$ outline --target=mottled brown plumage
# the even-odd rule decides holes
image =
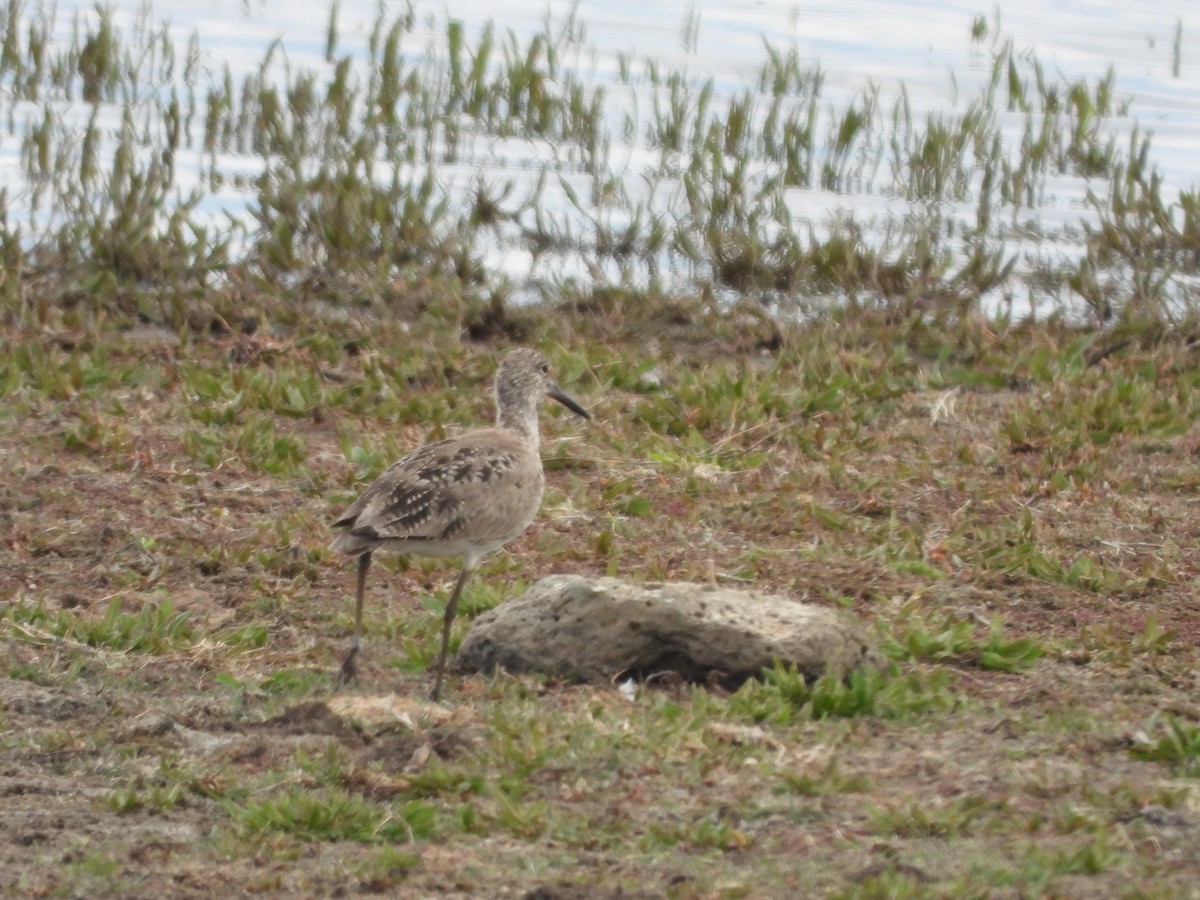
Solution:
[[[391,465],[334,524],[345,529],[332,543],[333,550],[359,557],[354,641],[341,667],[340,682],[356,678],[361,636],[364,586],[373,551],[386,549],[432,557],[461,557],[463,566],[445,610],[442,643],[432,695],[436,701],[440,695],[452,621],[466,577],[484,556],[522,533],[537,514],[544,492],[544,476],[539,452],[538,405],[544,395],[552,397],[586,419],[589,414],[549,378],[549,367],[541,353],[524,348],[511,352],[498,368],[495,387],[498,424],[422,447]]]

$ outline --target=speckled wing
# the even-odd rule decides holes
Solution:
[[[333,541],[333,550],[352,554],[385,547],[428,555],[461,555],[464,545],[499,545],[520,534],[534,517],[540,505],[544,483],[539,456],[519,436],[499,427],[430,444],[396,462],[333,524],[347,529]]]

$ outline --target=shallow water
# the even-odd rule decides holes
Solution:
[[[632,140],[620,139],[623,117],[632,107],[643,121],[654,94],[642,78],[624,84],[617,78],[622,53],[635,73],[644,73],[648,61],[715,83],[714,104],[751,84],[766,56],[765,45],[796,48],[802,61],[819,65],[825,76],[822,107],[840,111],[858,94],[877,86],[883,110],[905,89],[916,120],[934,111],[960,112],[991,76],[990,39],[1011,38],[1016,49],[1036,54],[1048,75],[1096,81],[1114,67],[1118,100],[1131,100],[1129,116],[1111,116],[1103,127],[1124,141],[1136,124],[1153,135],[1153,157],[1169,198],[1197,182],[1196,150],[1200,136],[1200,6],[1186,2],[1008,2],[999,13],[990,5],[945,0],[838,3],[754,2],[694,3],[660,0],[650,3],[544,0],[506,3],[502,19],[492,2],[415,2],[417,27],[403,44],[414,65],[439,66],[448,17],[463,22],[470,43],[489,19],[523,37],[566,24],[573,15],[583,39],[568,63],[593,83],[607,85],[606,117],[613,140],[608,167],[623,180],[632,202],[641,200],[654,209],[672,210],[679,204],[679,184],[669,178],[653,184],[643,175],[656,159],[640,127]],[[236,77],[257,71],[272,41],[280,40],[290,68],[329,72],[323,56],[330,10],[326,4],[272,0],[209,0],[203,4],[156,0],[152,19],[169,21],[180,48],[197,32],[205,70],[217,76],[227,62]],[[514,183],[513,202],[530,194],[539,175],[548,168],[555,176],[539,199],[540,213],[574,235],[594,227],[570,201],[565,184],[586,198],[591,179],[544,142],[466,135],[454,161],[438,167],[439,186],[462,203],[481,174],[489,183]],[[481,250],[492,277],[511,279],[519,297],[569,280],[607,280],[643,286],[653,277],[675,289],[697,280],[696,268],[664,256],[652,269],[590,258],[587,248],[535,256],[517,234],[500,229]],[[868,233],[882,234],[907,208],[879,175],[846,192],[791,188],[785,195],[794,227],[822,233],[834,212],[849,211]],[[1023,260],[1049,255],[1069,259],[1080,253],[1079,227],[1093,218],[1081,203],[1091,185],[1083,178],[1053,177],[1035,214],[1042,232],[1035,244],[1017,234],[1003,237],[1007,251]],[[19,103],[9,117],[16,125],[0,144],[0,171],[9,190],[9,220],[38,228],[39,216],[29,215],[29,191],[20,183],[16,155],[23,120],[36,111]],[[366,56],[366,44],[380,8],[376,0],[342,0],[339,17],[339,52]],[[200,212],[214,223],[231,217],[249,224],[246,193],[227,184],[206,196]],[[254,175],[264,166],[260,156],[224,154],[218,162],[223,172]],[[196,149],[178,160],[178,179],[185,190],[199,183],[203,157]],[[56,35],[66,41],[75,12],[94,18],[92,4],[59,2]],[[619,225],[631,216],[629,207],[584,211]],[[118,21],[131,28],[141,5],[117,0]],[[988,43],[970,41],[972,20],[983,15],[991,32]],[[944,204],[950,215],[966,223],[974,216],[974,204]],[[1179,74],[1173,72],[1176,27],[1182,28]],[[1013,112],[1010,125],[1016,141],[1023,118]],[[80,102],[74,112],[83,123],[89,110]]]

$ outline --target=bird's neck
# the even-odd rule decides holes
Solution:
[[[539,445],[540,436],[537,412],[536,408],[525,408],[518,406],[497,404],[497,422],[499,426],[518,432],[536,449]]]

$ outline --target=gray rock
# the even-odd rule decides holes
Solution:
[[[782,596],[689,583],[635,585],[616,579],[557,575],[544,578],[523,595],[478,617],[461,645],[453,668],[458,672],[488,672],[499,667],[511,672],[538,672],[580,681],[608,681],[624,674],[645,677],[656,672],[673,671],[691,681],[715,680],[734,687],[777,661],[793,664],[810,680],[830,671],[842,677],[863,663],[875,665],[880,657],[868,642],[861,627],[840,611],[800,603]]]

